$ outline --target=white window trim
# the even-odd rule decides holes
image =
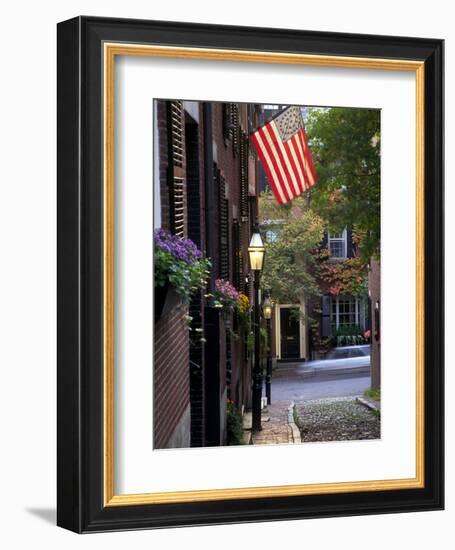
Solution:
[[[339,308],[339,301],[340,299],[344,300],[351,299],[355,300],[355,326],[358,326],[364,329],[365,320],[362,314],[362,308],[363,300],[360,298],[355,298],[351,296],[333,296],[331,300],[335,300],[336,307],[335,316],[335,327],[337,330],[340,326],[339,319],[340,319]],[[330,316],[330,322],[333,327],[332,315],[333,315],[332,307],[331,303]]]
[[[329,230],[327,234],[328,248],[330,252],[331,250],[330,243],[333,242],[342,242],[343,244],[343,249],[342,256],[333,256],[334,259],[343,259],[347,258],[347,228],[344,228],[342,232],[342,236],[341,238],[337,237],[332,237],[331,238],[330,233]]]

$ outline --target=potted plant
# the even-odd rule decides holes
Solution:
[[[250,329],[250,311],[251,311],[249,298],[245,294],[241,292],[238,296],[237,306],[237,310],[240,328],[246,333],[248,333]]]
[[[215,282],[215,287],[213,295],[214,299],[214,306],[222,309],[226,318],[228,313],[232,311],[238,307],[239,293],[235,288],[230,282],[223,279],[217,279]]]
[[[155,321],[167,313],[180,302],[188,304],[193,293],[205,287],[210,267],[210,261],[202,257],[202,253],[192,240],[181,238],[162,229],[155,230],[154,267],[155,307]]]

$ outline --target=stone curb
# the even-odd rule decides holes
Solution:
[[[362,397],[357,397],[356,400],[358,402],[366,407],[371,410],[378,412],[380,412],[380,408],[374,403]]]
[[[251,430],[243,430],[243,434],[244,442],[245,445],[252,445],[253,443],[252,438],[252,434]]]
[[[288,423],[291,429],[293,441],[292,443],[296,444],[297,443],[301,443],[301,436],[300,431],[295,423],[294,418],[294,414],[295,402],[294,404],[293,400],[288,408]]]

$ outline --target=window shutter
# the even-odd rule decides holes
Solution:
[[[172,205],[173,217],[173,229],[174,233],[180,237],[184,237],[185,230],[184,209],[184,181],[182,177],[174,176],[173,181],[173,191],[172,189],[173,197]]]
[[[228,141],[232,141],[233,152],[234,156],[237,155],[239,148],[240,135],[239,114],[239,108],[237,103],[224,103],[222,109],[223,134],[225,146],[228,146]]]
[[[239,114],[239,109],[238,104],[233,103],[231,106],[231,114],[232,136],[233,153],[235,157],[239,150],[240,135]]]
[[[223,135],[226,147],[228,142],[232,137],[231,114],[231,105],[233,104],[228,103],[224,103],[222,107]]]
[[[322,338],[331,337],[331,331],[330,310],[331,300],[329,295],[323,295],[321,298],[322,320],[321,333]]]
[[[184,149],[183,142],[184,138],[183,123],[183,105],[182,101],[173,101],[168,103],[168,141],[169,163],[168,171],[169,175],[168,181],[170,206],[169,210],[171,231],[179,237],[185,237],[185,212],[183,166],[183,161]]]
[[[321,248],[328,248],[328,235],[327,231],[324,231],[323,237],[321,245]]]
[[[229,202],[226,198],[226,183],[224,177],[218,172],[217,176],[218,178],[219,202],[220,235],[219,233],[220,245],[220,276],[222,279],[229,280],[229,227]]]
[[[242,132],[240,136],[240,207],[240,212],[242,221],[246,221],[248,217],[248,147],[248,139],[246,133]]]
[[[353,244],[352,235],[352,229],[348,227],[347,230],[346,247],[347,251],[347,257],[350,258],[354,257],[354,252],[355,252]]]
[[[183,105],[182,101],[171,101],[171,118],[172,140],[172,148],[173,162],[174,166],[183,167]]]
[[[242,292],[244,291],[243,258],[243,255],[241,245],[241,236],[240,225],[238,220],[233,220],[232,232],[233,254],[233,283],[236,288],[237,289]]]

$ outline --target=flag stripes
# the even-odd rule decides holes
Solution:
[[[251,139],[263,164],[273,193],[279,204],[285,204],[301,194],[316,183],[316,177],[299,108],[295,107],[290,107],[274,119],[268,122],[251,135]],[[286,115],[284,122],[280,122],[279,117],[282,117]],[[283,134],[287,139],[283,140]],[[290,109],[295,111],[290,113]]]

